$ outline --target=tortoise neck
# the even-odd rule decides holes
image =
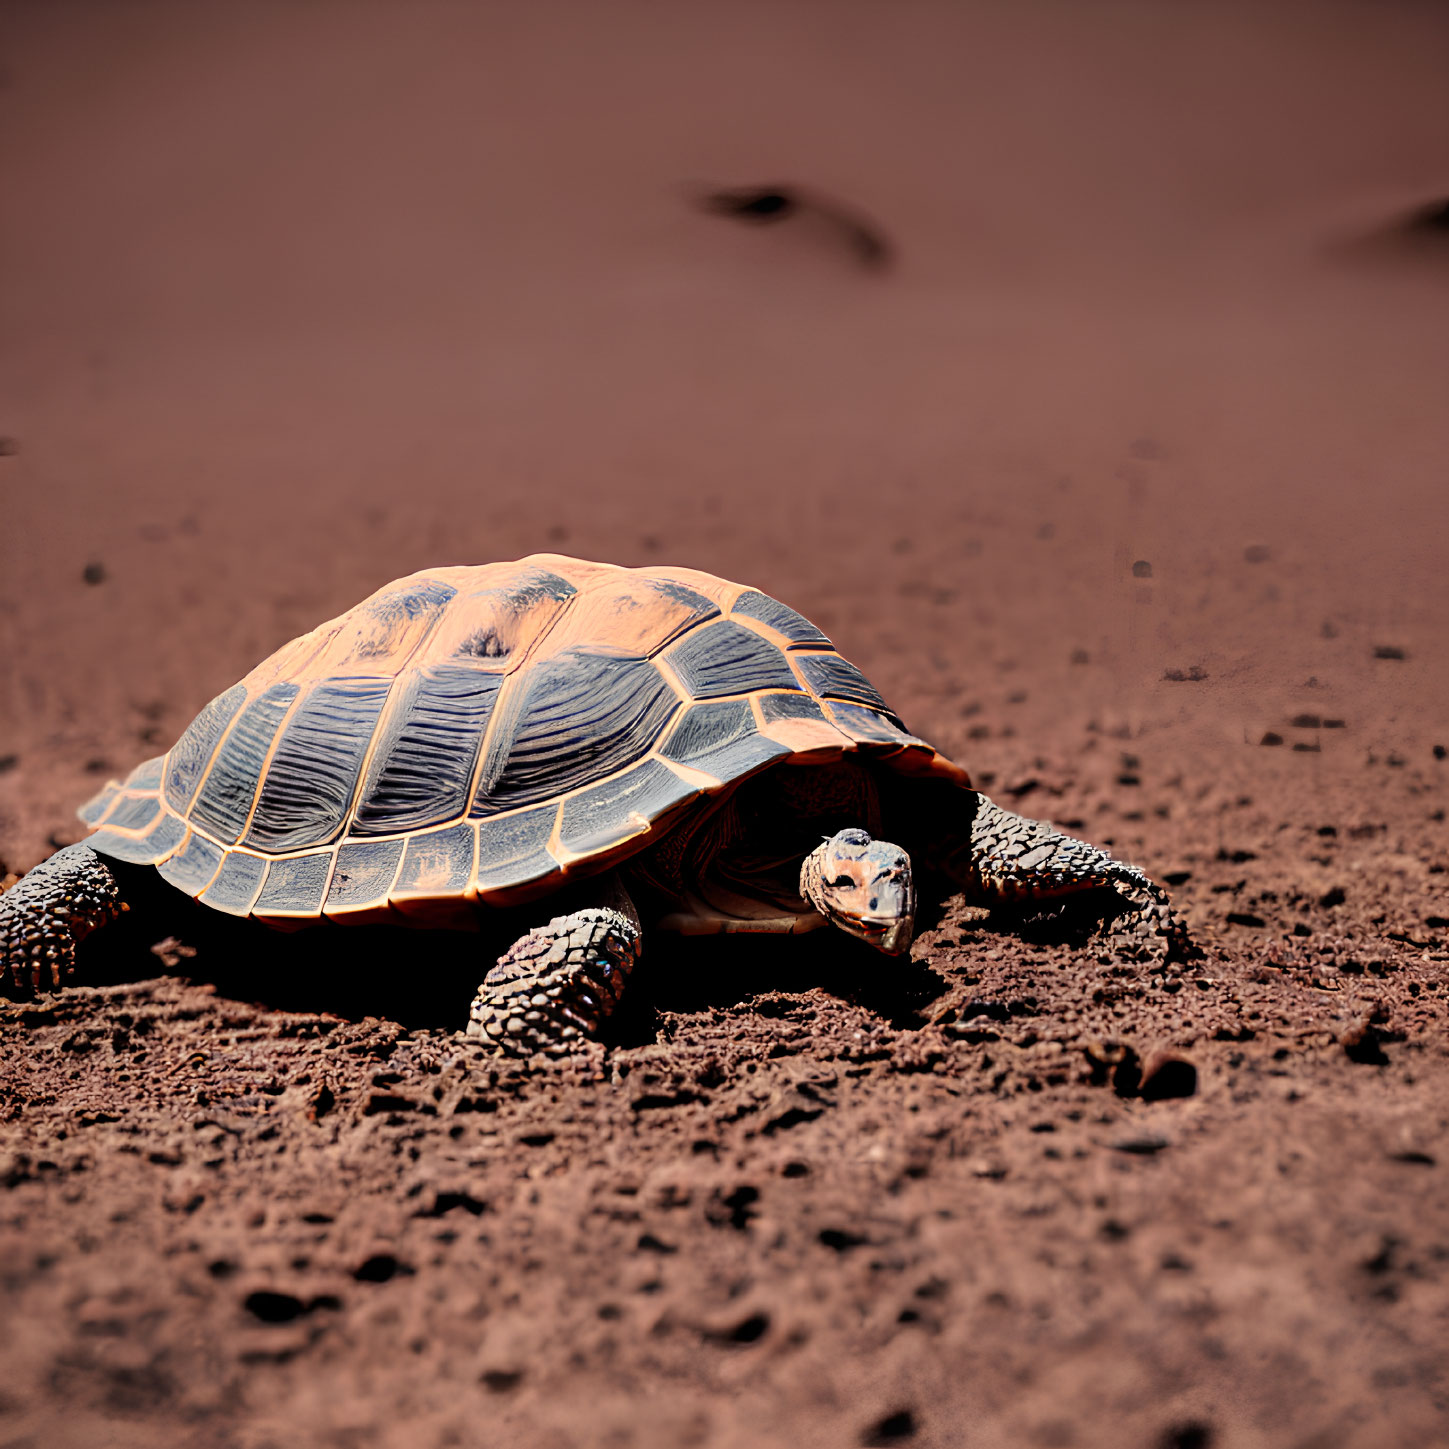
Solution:
[[[868,768],[850,758],[818,765],[780,765],[751,779],[717,805],[677,829],[635,862],[635,869],[648,885],[677,900],[716,881],[732,893],[798,911],[811,909],[799,894],[801,864],[814,848],[841,829],[857,826],[875,835],[880,829],[880,808],[874,778]]]

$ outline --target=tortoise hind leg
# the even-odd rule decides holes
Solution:
[[[628,977],[638,959],[641,932],[637,912],[622,885],[615,878],[595,894],[605,903],[561,915],[520,937],[488,972],[473,1002],[466,1034],[515,1057],[538,1053],[563,1056],[582,1041],[594,1038],[621,996]]]
[[[22,996],[62,987],[74,972],[75,945],[93,930],[112,921],[127,909],[112,869],[104,859],[82,843],[66,847],[36,867],[0,898],[0,993]]]
[[[1174,911],[1167,893],[1138,868],[1117,860],[1099,848],[1056,831],[1049,823],[1028,819],[1001,808],[984,795],[974,792],[976,802],[969,824],[968,839],[939,855],[937,865],[982,904],[1045,902],[1104,888],[1116,892],[1125,906],[1108,927],[1108,940],[1125,955],[1159,962],[1187,957],[1193,952],[1184,926]]]

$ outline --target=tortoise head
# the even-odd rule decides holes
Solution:
[[[905,952],[911,943],[914,925],[915,895],[910,859],[898,845],[873,839],[865,830],[852,828],[840,831],[809,854],[801,866],[801,894],[832,924],[893,956]]]

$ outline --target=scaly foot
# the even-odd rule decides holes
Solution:
[[[21,997],[63,986],[73,974],[76,944],[93,930],[113,920],[127,909],[109,863],[82,843],[64,848],[37,866],[0,898],[0,993]]]
[[[563,1056],[582,1039],[595,1039],[602,1024],[617,1003],[639,954],[640,932],[637,917],[611,908],[591,908],[558,917],[524,936],[490,969],[473,1002],[466,1034],[515,1057],[541,1053]]]

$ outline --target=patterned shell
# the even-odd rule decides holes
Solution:
[[[537,554],[518,562],[426,570],[389,585],[338,618],[286,645],[203,709],[167,755],[139,766],[123,784],[111,783],[79,813],[95,830],[87,844],[114,859],[155,865],[169,882],[217,909],[282,925],[325,917],[448,923],[464,901],[511,905],[627,858],[659,838],[689,808],[781,760],[827,760],[858,750],[900,771],[966,784],[965,772],[905,730],[869,682],[803,616],[764,594],[687,568],[633,569]]]

